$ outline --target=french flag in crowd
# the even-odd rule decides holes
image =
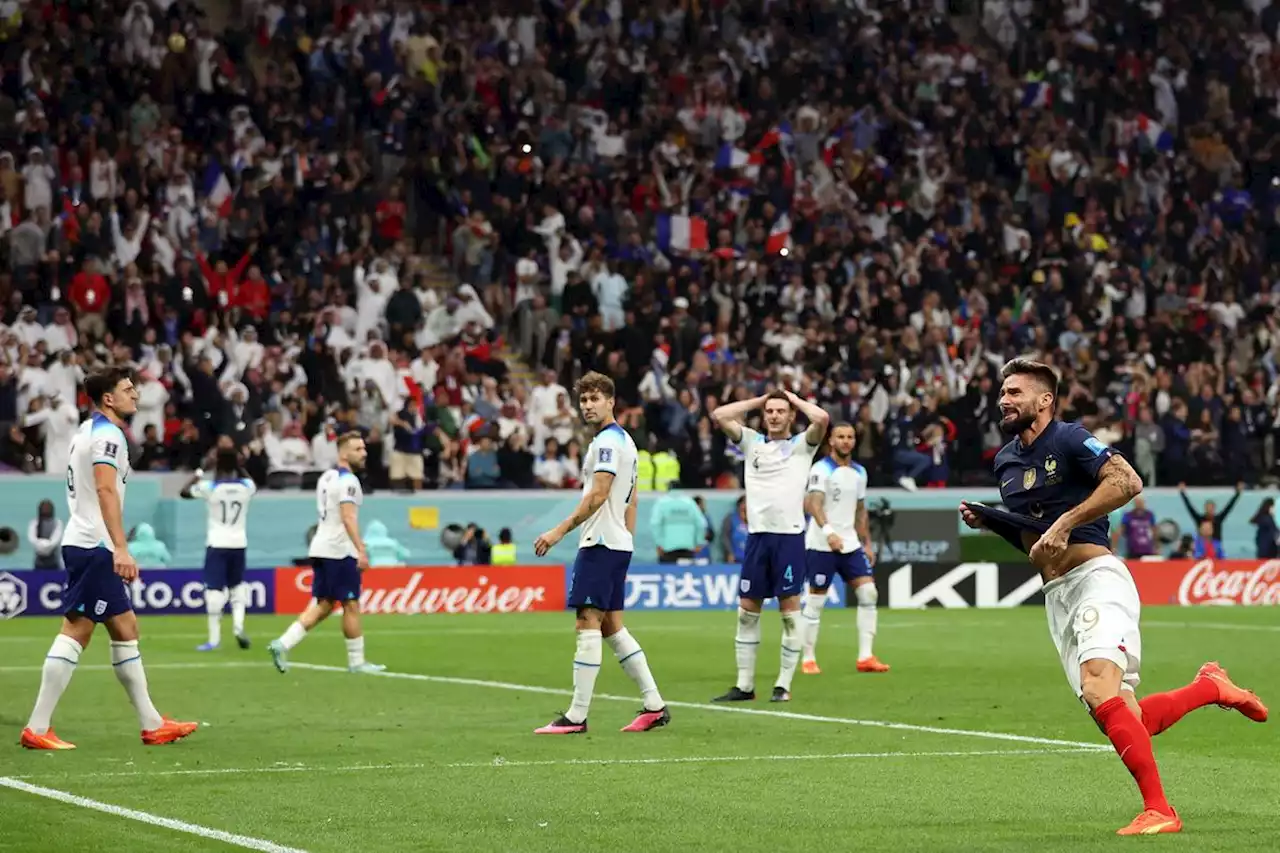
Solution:
[[[1042,109],[1052,107],[1053,103],[1053,85],[1044,82],[1032,80],[1025,83],[1022,95],[1021,108],[1028,109]]]
[[[788,214],[783,213],[774,224],[766,241],[766,253],[771,254],[780,254],[784,249],[789,251],[791,247],[791,222]]]
[[[221,218],[228,218],[232,211],[234,194],[231,186],[221,166],[214,160],[210,160],[205,172],[203,186],[206,197],[211,206],[216,210]]]
[[[710,247],[706,220],[695,216],[662,214],[656,218],[657,234],[657,244],[664,251],[705,251]]]
[[[1151,146],[1157,151],[1164,153],[1172,152],[1173,146],[1173,135],[1159,123],[1144,114],[1139,114],[1137,121],[1138,132],[1145,136]]]
[[[715,169],[741,169],[750,177],[754,177],[758,174],[759,166],[765,161],[761,149],[750,151],[736,147],[726,142],[719,148],[715,162]]]

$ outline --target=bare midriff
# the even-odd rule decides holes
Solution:
[[[1046,583],[1064,575],[1072,569],[1092,559],[1112,554],[1110,549],[1101,545],[1086,543],[1074,543],[1068,545],[1067,549],[1055,559],[1051,560],[1032,561],[1033,566],[1040,572],[1042,580]],[[1021,535],[1023,546],[1028,553],[1041,536],[1038,532],[1023,531]]]

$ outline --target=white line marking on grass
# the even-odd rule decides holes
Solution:
[[[1219,622],[1182,622],[1141,620],[1140,627],[1174,628],[1185,629],[1201,628],[1223,630],[1275,632],[1280,632],[1280,626],[1276,625],[1246,624],[1239,624]]]
[[[436,627],[399,629],[374,627],[377,635],[447,637],[452,636],[485,636],[510,635],[510,628],[475,628],[465,627],[455,628],[447,627],[447,622],[439,622]],[[147,640],[207,640],[207,632],[157,632],[148,635]],[[48,635],[29,635],[0,636],[0,643],[33,643],[46,644],[51,640]],[[910,621],[894,622],[881,618],[880,627],[893,630],[934,625],[939,623],[924,621]],[[660,629],[665,633],[706,633],[705,625],[666,625]],[[521,629],[522,634],[564,635],[563,625]],[[835,612],[837,619],[835,624],[839,624],[839,612]],[[830,610],[824,618],[833,615]]]
[[[977,730],[954,729],[910,724],[836,717],[704,703],[668,701],[668,707],[752,715],[802,721],[873,727],[904,731],[971,737],[1063,747],[1071,747],[1104,751],[1112,749],[1110,745]],[[573,695],[568,690],[487,680],[384,671],[368,674],[377,677],[488,688],[560,696]],[[291,666],[303,669],[348,674],[347,668],[333,666],[292,662]],[[635,697],[596,693],[594,699],[634,703],[639,700]]]
[[[200,661],[182,662],[165,661],[156,663],[145,662],[143,667],[147,670],[168,669],[194,669],[255,668],[271,671],[269,662],[252,662],[248,661],[226,662]],[[42,671],[44,665],[19,665],[17,666],[0,666],[0,673],[11,672],[37,672]],[[112,666],[108,664],[77,664],[77,670],[112,670]]]
[[[297,764],[249,768],[200,768],[173,770],[146,770],[70,773],[53,776],[42,774],[13,776],[9,778],[22,780],[41,779],[60,779],[75,780],[95,778],[140,777],[191,777],[299,773],[334,773],[376,771],[406,771],[448,769],[511,768],[530,767],[697,764],[751,762],[848,760],[869,759],[1025,756],[1062,754],[1099,754],[1099,750],[1091,748],[954,751],[879,752],[776,755],[690,756],[621,759],[588,759],[510,760],[500,757],[483,762],[372,764],[320,767]]]
[[[53,789],[35,785],[10,777],[0,777],[0,786],[41,797],[158,827],[223,842],[227,844],[264,853],[307,853],[302,849],[284,846],[269,841],[236,834],[109,804]]]

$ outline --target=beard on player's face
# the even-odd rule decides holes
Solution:
[[[1005,434],[1016,435],[1030,428],[1035,422],[1037,416],[1034,410],[1020,409],[1016,407],[1002,408],[1000,428]]]

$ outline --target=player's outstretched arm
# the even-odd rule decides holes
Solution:
[[[818,447],[825,438],[830,420],[830,415],[825,409],[802,398],[789,390],[785,392],[792,405],[808,419],[809,425],[805,433],[807,443],[812,447]]]
[[[755,398],[722,405],[713,410],[710,415],[712,421],[732,442],[737,443],[741,442],[743,431],[743,422],[747,414],[763,405],[765,397],[761,396]]]
[[[570,516],[554,528],[540,535],[535,541],[535,552],[537,556],[542,557],[566,536],[598,511],[607,499],[615,477],[612,472],[598,471],[593,474],[590,488]],[[628,513],[628,524],[634,526],[634,516],[629,508]]]

